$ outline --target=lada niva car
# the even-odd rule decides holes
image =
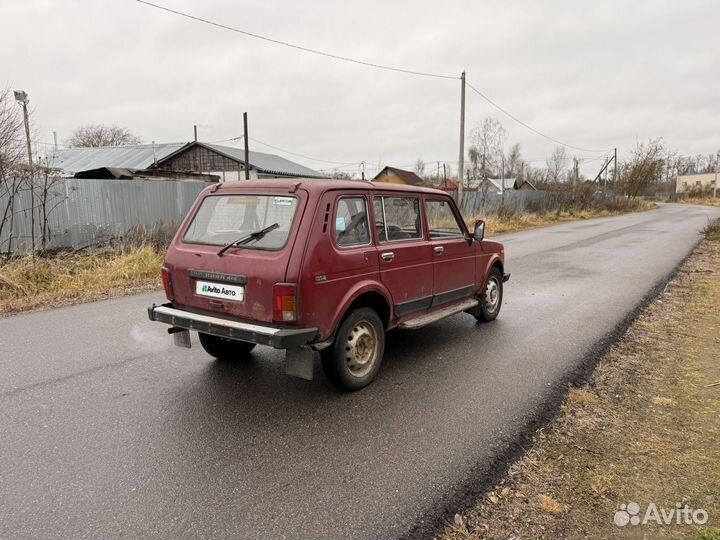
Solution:
[[[376,377],[383,357],[386,331],[394,328],[415,329],[463,311],[484,322],[497,318],[503,299],[503,284],[509,277],[504,268],[504,245],[484,239],[484,223],[479,220],[469,232],[453,199],[441,190],[363,181],[292,179],[218,183],[203,190],[179,229],[167,253],[161,273],[168,303],[148,307],[149,319],[168,324],[178,346],[190,346],[189,330],[198,331],[200,344],[214,358],[236,362],[249,358],[257,344],[286,350],[286,373],[312,379],[314,351],[319,351],[324,372],[333,383],[345,390],[361,389]]]

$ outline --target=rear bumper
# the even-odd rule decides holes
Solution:
[[[279,349],[293,348],[312,343],[317,335],[317,328],[292,328],[292,329],[247,323],[206,315],[198,314],[174,308],[170,302],[159,306],[153,305],[148,308],[148,315],[150,320],[168,324],[175,327],[201,332],[226,338],[266,345]]]

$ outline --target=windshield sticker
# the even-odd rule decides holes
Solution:
[[[274,200],[274,204],[280,206],[291,206],[293,202],[293,198],[291,197],[275,197]]]

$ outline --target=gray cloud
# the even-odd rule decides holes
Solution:
[[[4,44],[0,51],[3,80],[30,93],[40,139],[50,141],[55,130],[63,140],[75,127],[87,123],[114,123],[129,127],[148,141],[190,140],[194,123],[200,125],[201,140],[219,140],[240,134],[243,110],[249,112],[252,137],[301,154],[341,162],[391,163],[410,166],[416,159],[457,161],[459,122],[459,81],[430,79],[348,64],[259,41],[152,9],[130,0],[56,2],[36,0],[5,0],[0,6]],[[551,1],[393,2],[373,0],[360,3],[320,1],[296,2],[156,0],[165,5],[265,35],[359,59],[456,76],[465,68],[470,82],[520,118],[549,135],[580,147],[628,149],[637,140],[662,135],[674,149],[686,153],[712,152],[720,146],[720,57],[716,41],[720,4],[715,1]],[[489,115],[499,118],[509,132],[509,142],[520,141],[525,157],[539,160],[550,153],[554,144],[531,133],[469,91],[467,98],[467,128]],[[332,165],[296,158],[315,169]],[[273,151],[256,144],[256,150]]]

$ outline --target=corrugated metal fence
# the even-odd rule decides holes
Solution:
[[[151,234],[161,232],[167,235],[175,231],[198,195],[209,184],[198,181],[169,181],[77,179],[54,179],[49,192],[47,206],[50,231],[48,248],[81,248],[98,244],[123,235],[141,225]],[[463,194],[462,211],[465,216],[495,213],[501,205],[513,212],[534,211],[542,212],[556,209],[561,202],[558,194],[547,192],[509,191],[504,194],[470,191]],[[26,188],[17,193],[14,203],[14,221],[11,241],[8,220],[0,234],[0,252],[8,252],[8,246],[13,253],[29,253],[31,248],[31,234],[30,191]],[[42,187],[36,183],[36,222],[35,226],[36,246],[40,247],[41,225],[38,193],[42,193]],[[7,195],[0,194],[0,219],[8,201]],[[451,195],[457,200],[457,193],[451,191]]]
[[[461,207],[462,214],[467,217],[483,214],[491,214],[496,212],[502,205],[508,210],[515,213],[530,211],[537,212],[544,212],[557,209],[562,195],[543,191],[507,191],[503,194],[494,192],[472,191],[465,191],[463,195]],[[457,201],[457,192],[450,192],[451,196]]]
[[[72,247],[76,249],[96,244],[111,238],[123,235],[138,225],[143,226],[151,232],[175,230],[199,194],[209,184],[198,181],[168,181],[80,179],[54,179],[48,195],[47,209],[50,238],[48,248]],[[14,218],[11,249],[13,253],[28,253],[31,248],[31,199],[29,188],[17,192],[14,203]],[[42,187],[36,183],[35,192],[35,204],[36,222],[35,227],[36,245],[40,246],[41,229],[38,193],[42,193]],[[0,237],[0,252],[7,252],[10,239],[7,219]],[[7,195],[0,195],[0,217],[9,200]]]

